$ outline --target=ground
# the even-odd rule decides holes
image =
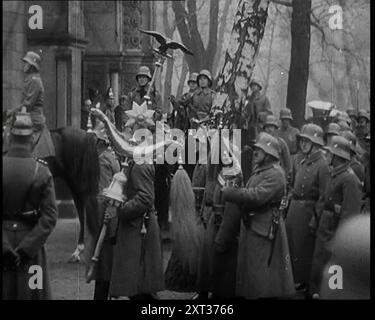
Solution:
[[[91,300],[93,296],[94,286],[93,281],[88,285],[85,281],[85,267],[83,263],[73,264],[67,262],[77,243],[79,228],[79,224],[77,219],[59,219],[55,228],[46,245],[49,270],[49,276],[51,283],[53,299],[62,300]],[[195,293],[180,293],[169,291],[163,291],[158,293],[161,299],[190,299]],[[163,257],[164,267],[165,269],[170,255],[170,244],[163,245]]]

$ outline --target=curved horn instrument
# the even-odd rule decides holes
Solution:
[[[145,146],[141,146],[136,143],[132,141],[122,133],[118,131],[116,127],[100,109],[92,108],[91,112],[101,120],[104,124],[107,131],[108,137],[112,145],[114,151],[119,155],[125,157],[134,158],[134,154],[141,155],[145,157],[151,157],[155,151],[168,145],[172,143],[179,144],[179,142],[171,140],[167,141],[163,140],[155,144]]]

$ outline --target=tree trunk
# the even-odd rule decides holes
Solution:
[[[172,84],[173,70],[173,62],[175,62],[171,59],[167,59],[166,66],[166,71],[164,83],[164,87],[163,102],[162,100],[163,106],[163,112],[170,112],[171,107],[168,99],[171,93]],[[168,15],[168,2],[164,1],[166,2],[163,2],[163,26],[167,37],[169,38],[173,38],[173,34],[176,28],[176,25],[174,21],[172,27],[169,26]]]
[[[293,0],[292,5],[293,8],[291,26],[291,58],[289,72],[287,95],[287,107],[290,108],[293,114],[295,125],[299,127],[304,123],[305,110],[307,89],[309,73],[310,39],[311,34],[310,23],[311,0]]]
[[[187,72],[188,74],[189,69],[188,65],[185,58],[184,57],[183,61],[180,78],[176,96],[179,97],[181,97],[182,96],[185,83]]]
[[[214,58],[212,68],[212,75],[215,76],[217,72],[219,65],[219,63],[221,56],[224,40],[224,34],[226,29],[227,23],[227,19],[231,2],[232,1],[225,1],[225,5],[223,9],[222,15],[220,19],[220,26],[218,36],[217,47],[218,45]]]
[[[256,58],[259,51],[260,45],[264,32],[267,16],[269,0],[240,0],[237,9],[228,49],[225,54],[225,59],[224,64],[218,76],[218,88],[228,94],[231,99],[239,97],[247,96],[250,81],[254,67]]]

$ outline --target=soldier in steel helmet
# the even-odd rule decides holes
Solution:
[[[135,102],[139,105],[146,101],[145,97],[149,88],[152,77],[149,67],[145,66],[141,66],[138,71],[135,78],[136,78],[137,86],[130,91],[128,95],[129,98],[127,102],[129,105],[126,110],[132,109],[133,102]],[[161,103],[161,98],[160,94],[155,88],[151,88],[150,94],[151,104],[147,107],[155,111],[154,116],[154,121],[161,121],[163,113]]]
[[[341,129],[340,125],[338,123],[332,122],[333,123],[329,123],[326,129],[326,131],[324,135],[325,144],[330,144],[333,136],[340,135]]]
[[[15,119],[11,127],[10,136],[10,148],[8,152],[3,158],[3,208],[2,212],[3,224],[2,228],[3,238],[3,299],[10,300],[28,300],[51,299],[51,293],[46,264],[46,254],[44,245],[55,226],[57,221],[57,210],[53,177],[44,161],[33,158],[31,153],[32,145],[33,124],[29,113],[25,113],[24,107],[21,112],[15,114]],[[33,265],[40,266],[42,273],[42,282],[40,289],[33,289],[29,285],[30,275],[28,268]]]
[[[257,79],[252,79],[250,83],[250,87],[252,92],[244,107],[243,106],[242,115],[243,119],[245,120],[244,129],[249,131],[250,129],[249,127],[252,122],[258,125],[258,133],[262,130],[267,115],[272,115],[271,105],[266,95],[261,93],[263,86],[261,81]]]
[[[277,139],[266,133],[261,132],[254,146],[254,154],[255,166],[252,175],[244,188],[224,187],[222,191],[224,200],[238,204],[242,211],[242,217],[238,253],[236,284],[236,295],[249,299],[268,297],[285,297],[295,294],[294,286],[287,242],[284,221],[279,210],[281,201],[286,192],[286,179],[283,171],[279,164],[280,154],[280,147]],[[274,222],[278,223],[279,229],[276,228]]]
[[[209,70],[203,69],[198,75],[197,80],[198,84],[198,88],[193,95],[188,110],[188,117],[191,123],[191,127],[197,127],[192,120],[194,118],[197,120],[201,120],[208,117],[211,110],[212,105],[214,98],[216,92],[211,89],[212,85],[212,78],[211,74]]]
[[[192,101],[192,98],[198,87],[197,79],[199,74],[194,72],[190,74],[187,83],[189,87],[189,91],[183,94],[179,100],[176,100],[175,96],[171,95],[170,99],[173,109],[169,117],[172,128],[178,128],[184,131],[189,130],[188,112],[187,108]]]
[[[355,132],[355,134],[361,147],[364,149],[366,144],[365,140],[366,136],[370,133],[370,114],[368,111],[364,110],[359,110],[357,120],[358,118],[358,123]]]
[[[104,188],[107,188],[110,184],[114,175],[120,171],[119,163],[113,151],[109,147],[109,140],[105,130],[104,123],[98,120],[93,131],[97,139],[97,149],[99,157],[100,174],[99,181],[99,194],[88,197],[86,210],[91,213],[86,218],[86,222],[87,232],[85,238],[85,243],[84,258],[88,267],[94,253],[95,247],[104,219],[105,209],[109,210],[106,205],[106,200],[102,193]],[[118,220],[113,211],[112,213],[113,218],[109,222],[107,226],[107,232],[100,255],[95,276],[94,300],[107,300],[108,298],[113,258],[113,245],[115,241],[116,231]]]
[[[354,108],[349,108],[346,112],[348,115],[351,121],[351,130],[354,131],[357,126],[357,113]]]
[[[318,126],[314,124],[307,124],[302,127],[301,132],[298,138],[301,151],[304,157],[297,167],[292,192],[292,198],[287,215],[286,224],[290,250],[293,267],[294,278],[296,285],[296,289],[302,292],[307,293],[310,277],[312,258],[314,248],[315,238],[314,233],[316,229],[316,222],[315,218],[320,215],[322,209],[324,192],[327,183],[329,170],[327,162],[321,149],[324,145],[323,138],[323,130]]]
[[[332,253],[330,246],[331,241],[335,235],[338,227],[347,219],[352,216],[360,213],[362,196],[360,182],[358,178],[350,167],[351,156],[350,155],[350,142],[342,136],[336,136],[332,138],[331,144],[326,147],[328,154],[328,162],[331,168],[329,179],[323,194],[323,209],[320,214],[318,228],[316,234],[316,238],[311,275],[310,295],[317,297],[323,273],[323,268],[330,258]]]
[[[30,113],[33,125],[33,139],[34,143],[33,148],[33,155],[39,158],[43,158],[55,156],[55,151],[51,136],[46,124],[46,119],[44,113],[44,86],[39,72],[40,70],[41,58],[36,52],[29,51],[22,59],[24,64],[23,69],[25,76],[22,97],[21,105],[7,111],[8,116],[12,116],[16,112],[20,111],[22,107],[25,107],[27,112]]]
[[[350,155],[351,157],[350,166],[358,178],[362,186],[364,185],[365,175],[365,169],[363,165],[359,160],[360,147],[359,147],[357,143],[357,139],[353,133],[351,131],[347,130],[348,131],[343,131],[339,134],[350,142]],[[330,142],[330,143],[326,145],[332,145],[332,142]]]
[[[281,138],[277,136],[277,130],[279,129],[279,125],[275,117],[271,115],[267,115],[263,126],[264,131],[269,134],[273,136],[277,139],[280,146],[280,164],[281,166],[284,170],[287,180],[288,184],[290,183],[291,179],[292,167],[292,163],[290,155],[290,152],[287,143]]]
[[[299,130],[291,125],[291,121],[293,120],[292,114],[290,109],[286,108],[280,110],[280,116],[281,126],[277,131],[277,136],[283,139],[287,144],[291,155],[295,155],[298,151],[297,141],[297,137],[299,133]]]

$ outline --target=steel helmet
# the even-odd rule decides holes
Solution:
[[[41,58],[37,53],[30,51],[26,53],[26,54],[21,60],[28,63],[36,68],[37,71],[41,70],[40,69]]]
[[[355,110],[356,109],[350,108],[345,112],[347,113],[349,117],[357,117],[357,114]]]
[[[292,114],[290,109],[286,108],[284,108],[280,110],[280,120],[286,119],[293,120]]]
[[[340,121],[336,124],[338,124],[340,128],[340,131],[344,131],[351,130],[350,126],[349,125],[346,121]]]
[[[262,149],[265,153],[270,155],[274,157],[279,160],[280,158],[280,146],[278,140],[274,137],[264,132],[261,132],[258,137],[257,142],[253,146]]]
[[[252,79],[250,83],[250,87],[255,84],[256,85],[258,85],[261,91],[263,87],[262,84],[262,82],[258,79]]]
[[[151,72],[149,68],[150,67],[145,66],[141,66],[139,69],[138,73],[136,75],[136,79],[140,76],[145,76],[149,78],[150,81],[152,79]]]
[[[350,143],[350,145],[352,152],[357,153],[357,139],[355,135],[350,131],[348,130],[346,130],[341,132],[341,136],[348,140]]]
[[[340,124],[334,123],[329,123],[327,127],[326,134],[329,135],[327,134],[335,135],[339,135],[340,131],[341,131],[341,129],[339,125]]]
[[[364,118],[368,120],[369,122],[370,120],[370,115],[367,111],[362,109],[363,110],[359,110],[357,118],[360,119],[360,118]]]
[[[301,130],[301,133],[297,137],[309,139],[312,143],[322,146],[324,146],[323,137],[323,131],[320,126],[317,125],[312,123],[311,123],[304,125]]]
[[[351,159],[350,150],[351,152],[351,146],[349,141],[343,137],[341,136],[333,136],[330,145],[324,148],[333,154],[339,157],[350,161]]]
[[[197,81],[199,81],[199,78],[203,76],[207,77],[209,81],[209,86],[213,85],[212,84],[212,77],[210,71],[206,69],[203,69],[203,71],[202,69],[197,77]]]
[[[194,72],[192,73],[191,73],[187,82],[189,85],[189,82],[197,82],[198,74],[199,73]]]
[[[28,136],[32,134],[33,132],[33,124],[31,119],[30,114],[22,111],[23,112],[20,112],[16,113],[14,122],[13,123],[11,127],[10,133],[17,136]]]
[[[265,128],[265,126],[273,125],[274,126],[277,128],[279,128],[279,125],[276,119],[273,115],[267,115],[265,121],[263,125],[263,128]]]

